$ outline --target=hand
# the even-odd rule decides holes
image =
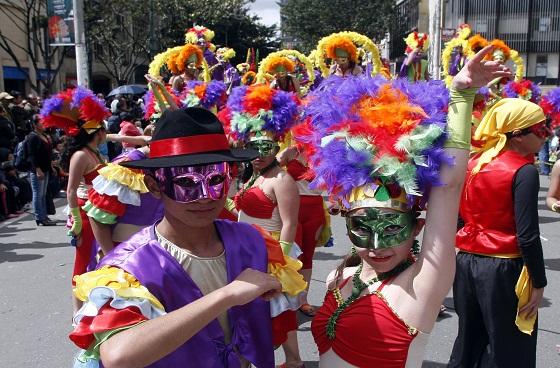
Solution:
[[[531,295],[529,300],[527,304],[522,307],[519,311],[519,315],[526,314],[526,317],[529,318],[537,314],[539,306],[543,298],[544,288],[533,288],[531,291]]]
[[[481,87],[498,77],[510,77],[512,74],[510,70],[505,66],[495,61],[483,61],[484,57],[491,52],[495,48],[492,46],[487,46],[480,51],[471,59],[468,62],[454,78],[452,83],[454,88],[459,90],[474,87]]]
[[[44,178],[44,174],[42,170],[43,169],[37,168],[36,171],[36,175],[38,179],[42,179]]]
[[[4,192],[7,191],[8,188],[7,187],[5,184],[0,184],[0,192]]]
[[[224,287],[231,298],[232,305],[243,305],[252,301],[258,297],[262,297],[268,300],[281,291],[282,287],[278,280],[268,274],[248,268],[243,271],[234,281]]]

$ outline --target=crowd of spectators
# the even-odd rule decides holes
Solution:
[[[28,211],[32,212],[38,225],[50,226],[56,223],[47,217],[55,213],[54,199],[63,195],[66,187],[67,175],[59,164],[66,136],[60,130],[44,129],[41,124],[39,114],[43,100],[32,93],[25,98],[18,90],[9,92],[0,92],[0,221],[17,217]],[[107,120],[107,130],[111,133],[126,133],[126,135],[135,135],[134,128],[138,129],[138,135],[143,133],[143,101],[134,96],[118,95],[107,99],[100,93],[98,97],[104,99],[112,114]],[[110,143],[99,149],[109,159],[116,157],[124,148],[119,144]]]

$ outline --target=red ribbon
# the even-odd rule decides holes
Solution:
[[[150,158],[183,155],[216,151],[229,150],[229,145],[227,139],[224,134],[206,134],[202,135],[198,135],[185,137],[162,139],[163,140],[152,141],[150,145]]]

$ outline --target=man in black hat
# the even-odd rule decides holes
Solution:
[[[257,151],[230,148],[220,122],[211,112],[201,108],[189,108],[184,110],[166,111],[158,123],[150,145],[150,159],[122,163],[127,167],[146,170],[145,182],[153,195],[161,199],[164,206],[164,217],[160,222],[137,233],[103,258],[97,270],[76,277],[75,295],[86,302],[74,317],[76,328],[69,337],[85,350],[77,359],[83,362],[99,358],[105,367],[176,367],[181,366],[204,367],[247,367],[250,363],[257,367],[274,367],[270,310],[268,299],[282,289],[281,284],[267,272],[267,265],[273,257],[284,259],[280,247],[272,248],[255,228],[247,224],[216,220],[226,201],[230,177],[230,164],[255,159]]]

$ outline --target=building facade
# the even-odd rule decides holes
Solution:
[[[526,65],[526,78],[545,85],[558,85],[560,81],[560,0],[444,0],[444,28],[453,29],[464,23],[468,23],[475,32],[490,40],[497,38],[504,40],[511,48],[517,50],[522,56]]]

